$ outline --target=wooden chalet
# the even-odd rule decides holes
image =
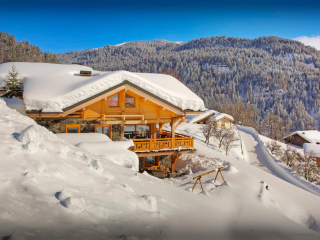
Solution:
[[[181,123],[186,122],[186,116],[192,114],[201,114],[201,109],[194,110],[184,109],[153,93],[127,80],[125,80],[114,86],[109,87],[95,94],[64,108],[58,112],[52,112],[37,110],[31,110],[27,108],[26,114],[38,123],[55,133],[85,133],[94,132],[104,134],[114,141],[118,141],[124,138],[133,140],[134,146],[131,150],[135,152],[139,158],[139,166],[140,170],[147,170],[160,177],[168,177],[176,175],[175,166],[178,159],[182,154],[195,152],[194,143],[194,139],[189,136],[177,133],[176,130]],[[83,79],[78,70],[74,75],[80,80],[94,78],[87,75],[91,75],[91,71],[82,71]],[[185,88],[197,98],[198,97],[177,80],[170,76],[170,81],[177,81],[180,86]],[[170,131],[162,129],[166,123],[171,127]],[[166,78],[164,74],[156,79]],[[145,75],[140,74],[138,79]],[[127,76],[131,77],[131,73]]]
[[[230,115],[222,113],[212,110],[206,110],[205,112],[197,116],[190,116],[188,117],[189,123],[198,124],[206,124],[209,118],[211,118],[214,122],[215,120],[216,125],[218,128],[222,128],[231,129],[231,125],[234,120]]]
[[[320,142],[320,132],[315,130],[306,130],[304,131],[297,131],[293,132],[286,136],[282,138],[283,141],[288,144],[291,144],[302,147],[304,143],[310,143],[319,144]]]

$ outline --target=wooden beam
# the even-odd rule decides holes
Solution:
[[[105,98],[101,100],[101,116],[102,118],[104,114],[105,104]]]
[[[170,155],[169,156],[176,154],[181,154],[194,153],[197,151],[194,149],[188,149],[184,150],[182,149],[179,151],[175,150],[171,151],[165,151],[149,152],[137,152],[135,153],[139,156],[137,157],[154,156]]]
[[[162,134],[162,132],[163,128],[166,123],[159,123],[159,133]]]

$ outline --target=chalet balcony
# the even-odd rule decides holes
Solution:
[[[159,138],[143,139],[135,139],[133,140],[134,144],[134,148],[133,151],[138,152],[153,152],[164,151],[181,150],[194,149],[194,139],[191,137],[183,134],[175,133],[175,137],[173,139],[171,133],[171,132],[163,130],[162,133],[159,134]]]

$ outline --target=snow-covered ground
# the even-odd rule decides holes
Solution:
[[[192,173],[181,178],[169,180],[161,180],[132,170],[114,163],[105,158],[86,151],[68,143],[37,124],[33,120],[6,107],[4,101],[0,100],[0,152],[0,239],[40,239],[253,239],[319,239],[320,212],[319,208],[320,198],[247,163],[241,154],[240,148],[232,149],[229,156],[225,156],[224,152],[218,149],[216,140],[208,146],[204,143],[199,125],[185,124],[179,125],[179,131],[192,135],[196,138],[195,146],[198,150],[198,162],[207,161],[208,170],[221,165],[227,166],[223,173],[227,182],[223,183],[221,176],[213,183],[214,174],[208,175],[202,179],[205,191],[201,192],[199,184],[193,193],[189,191],[193,183],[192,177],[201,173],[203,169],[197,169],[197,161],[191,167]],[[209,165],[209,158],[215,163]],[[186,163],[181,167],[188,167]]]

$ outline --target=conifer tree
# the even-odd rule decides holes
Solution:
[[[23,84],[21,83],[21,79],[18,78],[19,73],[14,65],[13,63],[11,71],[9,69],[7,77],[4,81],[5,83],[4,90],[5,88],[6,92],[3,96],[3,97],[10,98],[15,97],[22,96],[23,92]]]

